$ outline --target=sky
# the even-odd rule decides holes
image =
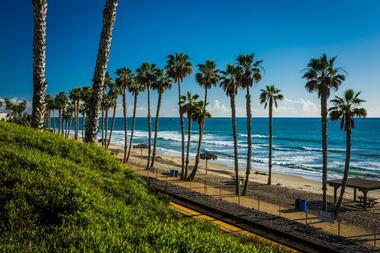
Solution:
[[[119,67],[128,67],[135,70],[144,60],[165,67],[167,55],[177,52],[182,52],[188,54],[196,72],[197,65],[208,59],[215,61],[220,69],[224,69],[226,64],[233,63],[239,54],[255,53],[256,58],[262,60],[265,71],[263,78],[253,89],[253,116],[264,117],[268,114],[258,100],[259,91],[269,84],[274,84],[281,89],[285,98],[274,112],[275,117],[318,117],[320,109],[317,95],[307,93],[304,87],[306,81],[302,79],[302,72],[310,58],[319,57],[323,52],[330,56],[337,56],[336,65],[345,69],[348,73],[347,79],[335,95],[341,95],[345,89],[360,90],[370,117],[380,117],[380,75],[380,1],[374,0],[355,1],[351,0],[289,0],[285,1],[273,0],[262,1],[248,0],[120,0],[113,35],[110,60],[107,68],[113,77]],[[104,0],[73,0],[57,1],[49,0],[48,4],[47,23],[47,71],[48,93],[54,95],[61,91],[68,91],[73,88],[91,84],[101,29]],[[3,10],[0,20],[3,25],[0,42],[0,98],[9,98],[31,100],[32,94],[32,54],[33,22],[32,3],[28,0],[6,1],[1,5]],[[231,116],[229,100],[220,88],[216,87],[209,92],[209,110],[214,117]],[[171,90],[164,94],[162,109],[162,116],[177,116],[177,88],[175,84]],[[202,96],[204,94],[192,75],[184,80],[182,92],[189,90]],[[245,102],[244,91],[240,90],[237,102],[237,116],[245,116]],[[146,115],[146,96],[144,92],[140,97],[138,112],[139,117]],[[152,109],[154,113],[157,95],[153,91],[152,100]],[[128,96],[129,110],[132,106],[132,97]],[[118,115],[122,115],[119,107]]]

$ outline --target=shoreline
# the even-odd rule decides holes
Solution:
[[[272,172],[272,185],[275,186],[275,185],[294,190],[304,191],[309,193],[322,194],[322,186],[320,181],[305,178],[301,176],[276,172]],[[171,155],[166,151],[156,150],[156,156],[155,163],[168,168],[173,168],[180,169],[181,159],[182,158],[175,155]],[[213,175],[229,179],[234,176],[234,169],[221,163],[210,160],[208,162],[208,175]],[[268,175],[260,170],[258,170],[253,166],[249,179],[250,182],[263,184],[267,184]],[[131,160],[136,164],[140,163],[140,150],[132,149],[131,152]],[[198,169],[197,176],[205,175],[205,161],[201,159]],[[111,144],[109,149],[117,150],[121,153],[123,149],[123,146],[116,144]],[[349,199],[353,198],[353,189],[346,189],[345,198]],[[373,197],[380,199],[380,191],[373,191],[369,194]],[[143,155],[142,166],[145,166],[147,150],[143,150]],[[328,187],[327,195],[333,196],[333,187]],[[190,158],[189,168],[192,168],[195,161],[195,158]],[[245,170],[240,170],[239,177],[245,177]]]

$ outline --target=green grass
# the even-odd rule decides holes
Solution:
[[[271,248],[240,238],[225,234],[211,224],[193,219],[182,218],[168,207],[168,203],[149,192],[144,182],[133,173],[121,168],[120,163],[106,151],[95,146],[65,139],[52,133],[39,131],[9,123],[0,122],[0,252],[69,252],[73,251],[108,252],[271,252]]]

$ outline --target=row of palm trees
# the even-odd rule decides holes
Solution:
[[[238,160],[236,118],[236,96],[240,87],[246,90],[246,105],[248,145],[246,175],[242,195],[246,194],[251,167],[252,144],[251,139],[251,99],[250,88],[261,80],[262,71],[261,60],[256,60],[253,54],[239,56],[236,64],[227,66],[225,71],[218,72],[213,62],[207,62],[199,67],[200,73],[196,80],[205,88],[205,98],[203,102],[202,113],[206,116],[207,96],[208,89],[220,82],[221,86],[230,98],[234,144],[234,157],[236,185],[236,193],[239,194]],[[98,130],[99,112],[104,110],[103,94],[106,82],[106,71],[109,58],[113,27],[115,22],[118,0],[105,0],[105,5],[103,13],[103,23],[93,79],[92,91],[87,103],[88,109],[82,111],[87,117],[85,141],[95,142]],[[327,155],[327,120],[328,112],[327,103],[331,89],[337,90],[345,78],[343,69],[334,67],[335,57],[328,59],[325,54],[321,57],[311,59],[306,69],[303,77],[307,80],[306,89],[310,92],[317,92],[321,103],[322,149],[323,164],[322,169],[323,209],[327,209],[326,193],[327,189],[327,170],[328,166]],[[36,128],[42,128],[46,113],[45,91],[47,87],[45,76],[46,42],[46,24],[47,0],[33,0],[34,26],[33,53],[33,97],[32,126]],[[184,104],[181,89],[181,85],[184,79],[192,73],[192,66],[187,55],[183,54],[175,54],[168,57],[165,74],[178,86],[178,108],[180,119],[181,141],[181,178],[186,179],[188,167],[188,158],[185,162],[185,147],[184,116],[185,112],[190,120],[195,112],[187,110],[190,96],[187,97],[187,104]],[[341,191],[341,198],[344,192],[346,179],[348,175],[351,139],[351,131],[354,117],[366,117],[366,111],[359,107],[362,100],[358,97],[360,93],[349,90],[344,93],[344,98],[337,97],[331,101],[334,105],[330,110],[330,116],[332,120],[342,119],[342,126],[347,134],[347,151],[343,184]],[[138,72],[139,84],[144,83],[148,94],[148,114],[149,144],[151,143],[150,90],[153,84],[151,74],[156,67],[151,64],[143,64]],[[280,91],[273,87],[267,86],[259,100],[267,106],[269,103],[270,147],[272,142],[271,133],[271,105],[282,98]],[[124,86],[123,104],[125,137],[125,148],[127,144],[126,103],[125,89],[130,72],[125,69],[127,73],[119,73],[118,81]],[[75,101],[73,107],[77,125],[79,106]],[[60,117],[62,120],[64,110],[59,109]],[[135,95],[134,116],[138,96]],[[148,156],[150,159],[151,151],[151,145],[149,145]],[[156,117],[155,131],[158,127],[158,117]],[[271,157],[268,168],[271,172]],[[64,104],[63,95],[59,103]],[[201,143],[202,134],[200,130],[199,138]],[[77,97],[73,95],[72,100],[77,101]],[[203,125],[205,116],[199,122]],[[63,129],[63,124],[60,120],[60,128]],[[126,147],[123,159],[126,160]],[[129,144],[132,144],[133,133]],[[339,210],[340,199],[336,210]],[[155,156],[155,146],[152,151]],[[159,116],[159,109],[155,112]],[[268,183],[272,182],[269,176]],[[155,144],[157,138],[155,132]],[[150,165],[148,159],[147,168]],[[151,165],[155,165],[152,159]],[[69,119],[71,114],[69,109]]]

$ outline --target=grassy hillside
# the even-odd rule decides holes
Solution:
[[[190,252],[270,252],[270,248],[247,243],[238,238],[227,235],[206,222],[181,218],[168,208],[167,204],[148,192],[144,183],[131,172],[123,170],[117,161],[104,150],[95,146],[65,139],[50,133],[38,131],[12,124],[0,122],[0,252],[43,252],[82,251],[90,249],[96,252]]]

